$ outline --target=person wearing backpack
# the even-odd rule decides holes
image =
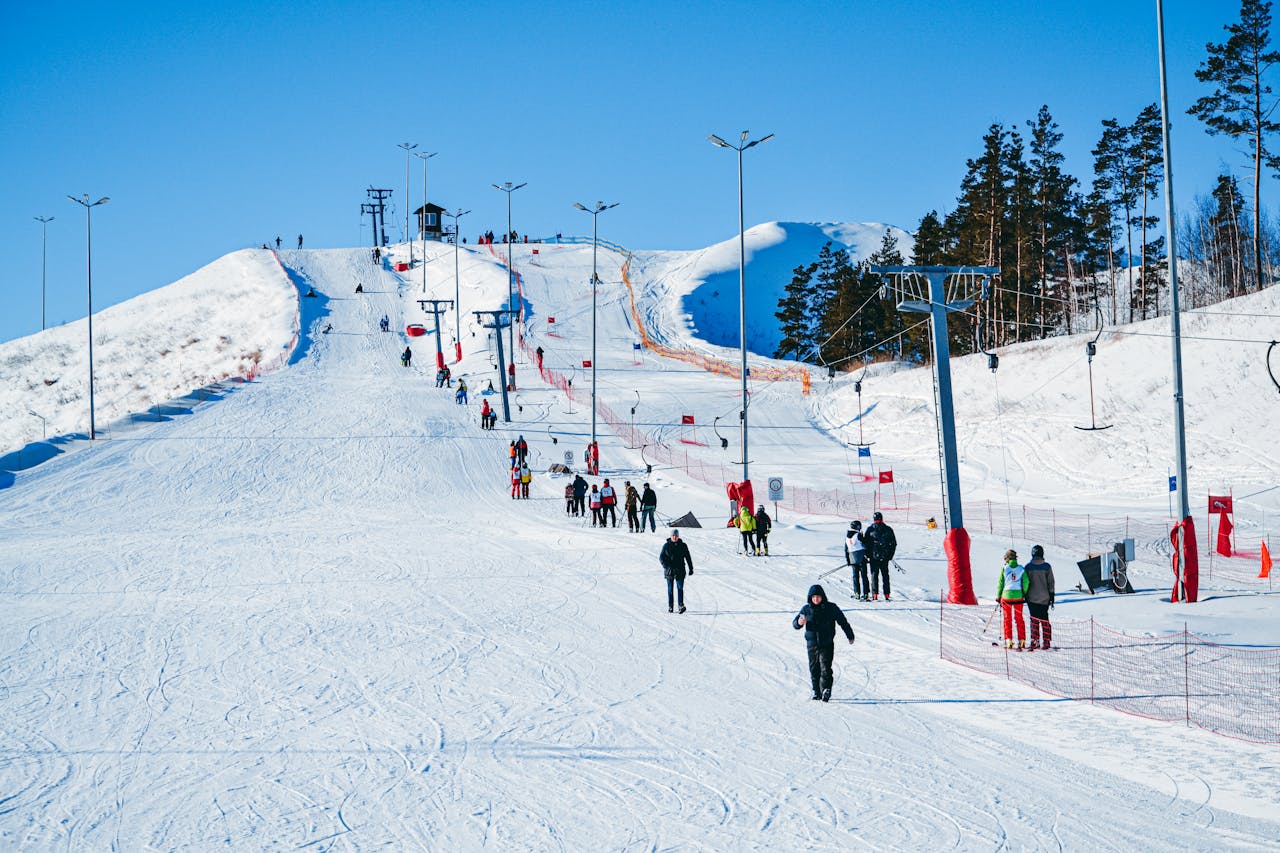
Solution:
[[[885,602],[890,600],[889,564],[895,555],[897,546],[896,537],[892,528],[884,523],[882,513],[877,510],[873,516],[873,523],[866,531],[863,537],[870,565],[873,601],[879,599],[879,586],[883,583]]]
[[[771,530],[772,524],[772,519],[767,513],[764,505],[760,505],[755,515],[755,533],[757,546],[756,555],[768,555],[768,536]]]

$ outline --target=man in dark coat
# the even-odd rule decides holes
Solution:
[[[768,538],[772,525],[772,519],[767,513],[764,505],[760,505],[755,515],[756,531],[755,529],[757,547],[756,554],[768,555]]]
[[[640,531],[643,531],[647,519],[651,532],[656,532],[655,514],[657,503],[657,499],[656,494],[648,482],[644,484],[640,503],[641,505],[641,514],[639,526]]]
[[[893,529],[884,523],[882,515],[878,510],[873,517],[873,522],[867,529],[863,536],[871,571],[872,600],[879,600],[879,584],[883,583],[885,601],[890,601],[890,584],[888,567],[896,552],[897,542]]]
[[[588,488],[588,483],[579,473],[573,481],[574,515],[580,517],[585,514],[585,498]]]
[[[679,613],[684,613],[686,608],[683,602],[683,587],[686,574],[685,567],[687,563],[688,575],[693,575],[693,567],[688,547],[680,538],[678,529],[672,529],[670,536],[660,552],[660,560],[667,583],[668,601],[668,611],[672,613],[677,600],[673,600],[673,591],[678,594]]]
[[[814,700],[829,701],[833,683],[832,664],[834,653],[835,628],[838,624],[852,645],[855,639],[854,633],[842,611],[835,603],[828,601],[822,586],[815,584],[809,588],[808,601],[793,620],[793,627],[798,630],[804,628]]]

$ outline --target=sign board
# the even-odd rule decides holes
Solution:
[[[779,477],[769,477],[767,481],[769,501],[774,502],[783,500],[784,496],[784,485],[783,478]]]
[[[572,467],[574,460],[574,456],[573,451],[566,450],[564,453],[564,465],[567,467]]]

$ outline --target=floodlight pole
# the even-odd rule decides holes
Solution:
[[[423,164],[423,191],[422,214],[422,226],[420,230],[420,234],[423,242],[423,257],[422,286],[424,295],[426,291],[426,253],[425,249],[426,237],[427,176],[427,160],[436,155],[437,152],[428,153],[424,151],[413,154],[422,160]]]
[[[1190,514],[1185,430],[1184,399],[1180,328],[1180,302],[1177,272],[1177,245],[1175,239],[1175,211],[1173,193],[1171,143],[1169,123],[1163,9],[1162,0],[1156,0],[1158,38],[1164,177],[1164,189],[1171,302],[1172,357],[1175,441],[1177,476],[1176,487],[1179,509],[1179,524],[1190,523]],[[1175,552],[1177,577],[1175,581],[1174,596],[1175,602],[1180,590],[1184,601],[1198,601],[1198,594],[1189,596],[1186,584],[1183,558],[1184,547],[1176,547]],[[1185,546],[1186,537],[1178,537]],[[1263,273],[1259,270],[1259,282]]]
[[[406,143],[402,143],[396,146],[406,151],[406,179],[405,183],[406,189],[404,197],[405,216],[404,235],[405,241],[409,243],[410,259],[411,265],[413,261],[413,242],[410,237],[408,229],[408,225],[409,213],[408,209],[409,201],[409,182],[410,160],[410,152],[418,147],[417,144]]]
[[[513,182],[507,181],[501,186],[492,183],[493,187],[506,193],[508,200],[508,224],[505,241],[507,248],[507,263],[509,274],[509,286],[508,307],[518,315],[514,299],[514,271],[512,263],[512,250],[513,234],[511,226],[512,207],[511,196],[515,191],[527,185],[528,182],[513,186]],[[511,367],[511,388],[515,389],[515,372],[514,317],[509,324],[509,340],[512,360]],[[504,388],[508,386],[504,376],[503,381]]]
[[[460,362],[462,357],[459,309],[460,301],[459,254],[459,244],[461,239],[459,219],[471,211],[458,210],[453,214],[444,214],[454,219],[455,223],[454,235],[455,251],[455,298],[454,302],[455,314],[455,363]]]
[[[46,329],[46,274],[47,250],[47,223],[54,220],[55,217],[37,216],[33,218],[42,223],[42,327],[42,331]]]
[[[597,386],[596,380],[597,340],[597,297],[599,278],[597,271],[598,231],[598,215],[603,211],[616,207],[619,203],[607,205],[598,200],[594,209],[586,207],[580,203],[575,203],[574,207],[592,214],[593,220],[593,257],[592,280],[592,312],[591,391],[592,408],[591,443],[595,444],[597,440],[597,424],[596,401]]]
[[[91,252],[91,209],[109,201],[109,197],[104,197],[90,204],[88,195],[84,194],[81,198],[66,196],[71,200],[83,206],[86,210],[87,280],[88,322],[89,389],[89,409],[90,423],[89,436],[91,441],[96,438],[94,395],[93,342],[93,335],[92,324],[93,319],[92,296]]]
[[[740,284],[739,288],[740,316],[740,343],[742,408],[740,412],[740,429],[742,460],[742,478],[744,482],[749,480],[748,465],[748,396],[747,386],[748,372],[745,334],[745,245],[743,183],[743,151],[773,138],[774,134],[769,134],[761,138],[748,142],[749,131],[742,131],[739,145],[733,145],[713,134],[708,136],[708,140],[719,147],[737,150],[738,174],[738,193],[740,248]]]

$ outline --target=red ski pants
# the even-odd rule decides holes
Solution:
[[[1016,619],[1017,639],[1020,643],[1026,640],[1026,626],[1023,615],[1023,600],[1005,600],[1001,599],[1003,623],[1003,638],[1008,640],[1013,638],[1013,624]]]

